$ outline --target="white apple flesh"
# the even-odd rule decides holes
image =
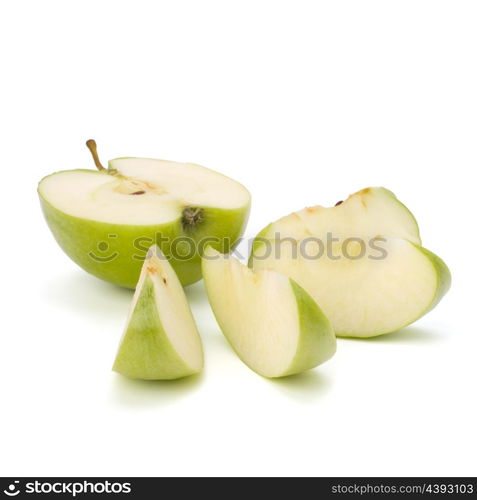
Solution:
[[[242,361],[261,376],[273,378],[295,374],[317,366],[332,357],[336,349],[336,339],[329,321],[312,298],[294,281],[285,276],[273,271],[263,271],[255,273],[231,256],[223,256],[208,246],[202,261],[204,280],[210,303],[218,323],[227,339]]]
[[[250,194],[241,184],[216,172],[196,164],[137,158],[123,158],[111,160],[107,169],[103,168],[97,156],[94,142],[88,141],[99,170],[72,170],[59,172],[46,177],[40,182],[38,190],[44,214],[50,228],[62,249],[85,270],[100,278],[118,285],[132,288],[136,285],[145,253],[151,245],[157,243],[170,260],[184,286],[201,279],[200,258],[204,238],[208,238],[208,243],[224,252],[229,252],[244,230],[250,209]]]
[[[150,380],[162,380],[182,378],[199,372],[203,366],[203,355],[200,337],[183,289],[174,271],[157,246],[153,246],[149,251],[143,265],[140,278],[134,295],[123,336],[114,363],[113,370],[131,378]]]
[[[319,303],[338,336],[369,337],[393,332],[415,321],[434,307],[448,290],[451,282],[450,273],[444,262],[431,252],[420,246],[419,232],[414,217],[389,191],[382,188],[368,188],[357,193],[335,207],[314,207],[289,215],[266,227],[255,240],[249,264],[254,270],[272,269],[292,277]],[[327,248],[325,239],[328,232],[335,239]]]
[[[412,214],[396,197],[390,190],[380,187],[369,187],[361,190],[349,196],[345,201],[340,201],[335,207],[312,206],[285,216],[270,224],[257,235],[266,239],[289,238],[300,240],[311,236],[325,238],[327,233],[332,233],[334,237],[345,238],[350,236],[368,238],[372,236],[385,235],[389,237],[404,238],[421,245],[418,225],[416,220]]]
[[[306,255],[297,250],[294,243],[287,241],[280,242],[280,256],[276,257],[273,253],[261,259],[265,245],[257,248],[252,259],[253,270],[272,269],[291,277],[303,286],[306,291],[317,301],[331,322],[337,336],[368,337],[393,332],[415,321],[435,306],[446,292],[450,284],[450,273],[441,259],[427,250],[406,240],[389,238],[384,242],[380,242],[380,246],[386,253],[386,257],[380,260],[369,259],[372,254],[353,260],[353,244],[347,246],[346,255],[340,254],[341,249],[337,246],[331,259],[325,254],[315,260],[308,257],[318,253],[320,249],[311,242],[307,245]],[[354,248],[361,254],[361,246]]]

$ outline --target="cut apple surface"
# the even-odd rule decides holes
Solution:
[[[296,282],[281,274],[268,270],[255,273],[231,256],[224,256],[208,246],[202,262],[204,280],[209,300],[218,323],[227,339],[242,361],[257,373],[266,377],[280,377],[301,372],[314,367],[329,359],[336,351],[336,340],[329,321],[312,298]]]
[[[143,265],[138,285],[135,291],[126,326],[112,369],[130,378],[153,380],[177,379],[197,373],[203,368],[203,353],[200,337],[183,289],[174,271],[158,247],[154,245],[149,251]]]
[[[370,253],[354,260],[361,252],[361,246],[353,248],[353,243],[349,244],[344,256],[337,244],[332,258],[324,254],[314,260],[313,256],[320,253],[317,243],[309,241],[305,252],[301,252],[292,241],[281,241],[279,255],[274,250],[268,255],[262,254],[266,249],[266,245],[257,246],[251,262],[254,270],[273,269],[289,276],[301,284],[319,304],[331,322],[337,336],[369,337],[392,332],[413,322],[433,308],[446,292],[450,283],[450,275],[446,266],[440,258],[419,246],[404,239],[389,238],[379,242],[380,248],[386,252],[386,256],[379,259],[372,259]]]
[[[443,261],[431,252],[421,247],[418,228],[413,216],[397,199],[391,192],[383,188],[368,188],[352,195],[344,202],[330,208],[319,207],[309,208],[282,218],[266,227],[255,240],[249,264],[254,270],[273,269],[293,278],[319,303],[338,336],[368,337],[392,332],[413,322],[434,307],[450,287],[450,273]]]
[[[290,237],[298,240],[313,236],[322,238],[331,232],[334,237],[371,237],[382,235],[407,239],[417,244],[421,243],[417,222],[412,214],[396,197],[390,190],[380,187],[370,187],[357,192],[349,196],[345,201],[339,202],[333,207],[327,207],[319,206],[309,207],[281,218],[267,226],[258,236],[268,239],[273,239]]]
[[[150,245],[157,243],[169,258],[182,283],[187,285],[200,279],[200,242],[206,237],[211,238],[208,243],[227,253],[241,235],[247,222],[250,206],[250,194],[241,184],[219,173],[196,164],[137,158],[122,158],[110,161],[107,169],[103,169],[95,153],[95,162],[100,170],[73,170],[59,172],[46,177],[39,183],[39,194],[46,220],[60,246],[73,260],[87,271],[103,279],[119,285],[134,288],[138,278],[144,253]]]

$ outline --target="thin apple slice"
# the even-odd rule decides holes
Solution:
[[[301,372],[317,366],[332,357],[336,349],[336,340],[332,329],[328,320],[314,300],[295,282],[282,274],[272,271],[253,272],[233,257],[223,255],[207,246],[202,263],[202,269],[208,297],[216,318],[225,336],[242,361],[260,375],[272,378],[285,376]]]
[[[168,379],[175,379],[191,375],[200,371],[203,366],[203,355],[200,337],[183,289],[174,271],[158,247],[153,245],[149,250],[143,265],[139,281],[133,299],[126,326],[113,367],[114,370],[128,377],[151,380]]]
[[[325,238],[328,233],[332,233],[333,237],[343,238],[350,237],[372,237],[380,235],[407,239],[417,244],[421,244],[417,222],[412,214],[396,197],[391,191],[382,187],[370,187],[361,190],[351,195],[344,201],[340,202],[334,207],[325,207],[319,206],[309,207],[281,218],[270,224],[257,235],[261,238],[272,239],[293,238],[299,240],[311,236]]]
[[[449,270],[441,259],[429,251],[414,243],[403,239],[386,237],[378,240],[380,251],[370,250],[357,241],[347,240],[334,243],[332,254],[323,253],[318,241],[310,239],[305,246],[303,241],[283,240],[275,242],[260,241],[255,244],[250,263],[254,270],[272,269],[294,278],[319,303],[338,336],[370,337],[395,331],[415,321],[435,306],[448,290],[451,279]]]

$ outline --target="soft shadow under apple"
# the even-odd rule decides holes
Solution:
[[[91,317],[93,321],[96,319],[103,319],[107,316],[124,317],[128,309],[134,291],[125,288],[121,288],[98,279],[79,270],[77,272],[73,271],[63,276],[49,280],[42,291],[43,296],[54,304],[60,307],[72,310],[76,315],[87,315]]]
[[[113,374],[112,387],[111,391],[113,402],[119,406],[127,408],[144,408],[149,407],[164,406],[175,403],[180,399],[188,396],[192,392],[201,386],[204,378],[203,374],[199,374],[175,380],[153,381],[129,379],[118,374]]]
[[[184,288],[186,295],[191,307],[198,307],[207,306],[208,308],[209,303],[205,289],[203,280],[200,281],[188,286]]]
[[[364,342],[387,343],[416,344],[426,343],[436,343],[442,341],[443,337],[439,332],[428,328],[410,326],[388,334],[366,338],[338,337],[338,341],[355,341]]]
[[[330,390],[332,384],[329,378],[318,370],[310,370],[299,374],[286,377],[268,380],[271,385],[284,395],[295,401],[305,403],[310,403],[323,396]]]

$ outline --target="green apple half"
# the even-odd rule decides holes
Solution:
[[[111,160],[107,169],[103,168],[98,158],[94,141],[88,141],[98,170],[71,170],[58,172],[46,177],[40,182],[38,190],[45,218],[56,240],[69,257],[88,272],[111,283],[130,288],[135,288],[147,248],[156,243],[168,257],[183,285],[194,283],[201,278],[200,256],[207,243],[227,254],[245,230],[251,202],[248,190],[236,181],[199,165],[143,158],[122,158]]]
[[[444,262],[430,251],[421,247],[417,225],[412,215],[389,191],[382,188],[368,188],[353,195],[344,202],[330,208],[316,207],[289,215],[266,227],[255,240],[249,264],[254,270],[272,269],[292,277],[319,303],[338,336],[369,337],[393,332],[415,321],[434,307],[449,289],[451,280],[450,273]]]
[[[182,378],[199,372],[203,366],[203,354],[201,340],[183,289],[179,280],[173,269],[158,247],[153,245],[146,256],[130,309],[125,330],[114,363],[113,370],[131,378],[150,380],[161,380]]]
[[[289,278],[276,272],[267,270],[255,273],[231,256],[222,255],[211,247],[207,247],[202,262],[202,270],[208,298],[218,323],[225,336],[242,361],[260,375],[272,378],[295,374],[317,366],[332,357],[336,349],[336,339],[329,321],[316,303],[303,288]]]

